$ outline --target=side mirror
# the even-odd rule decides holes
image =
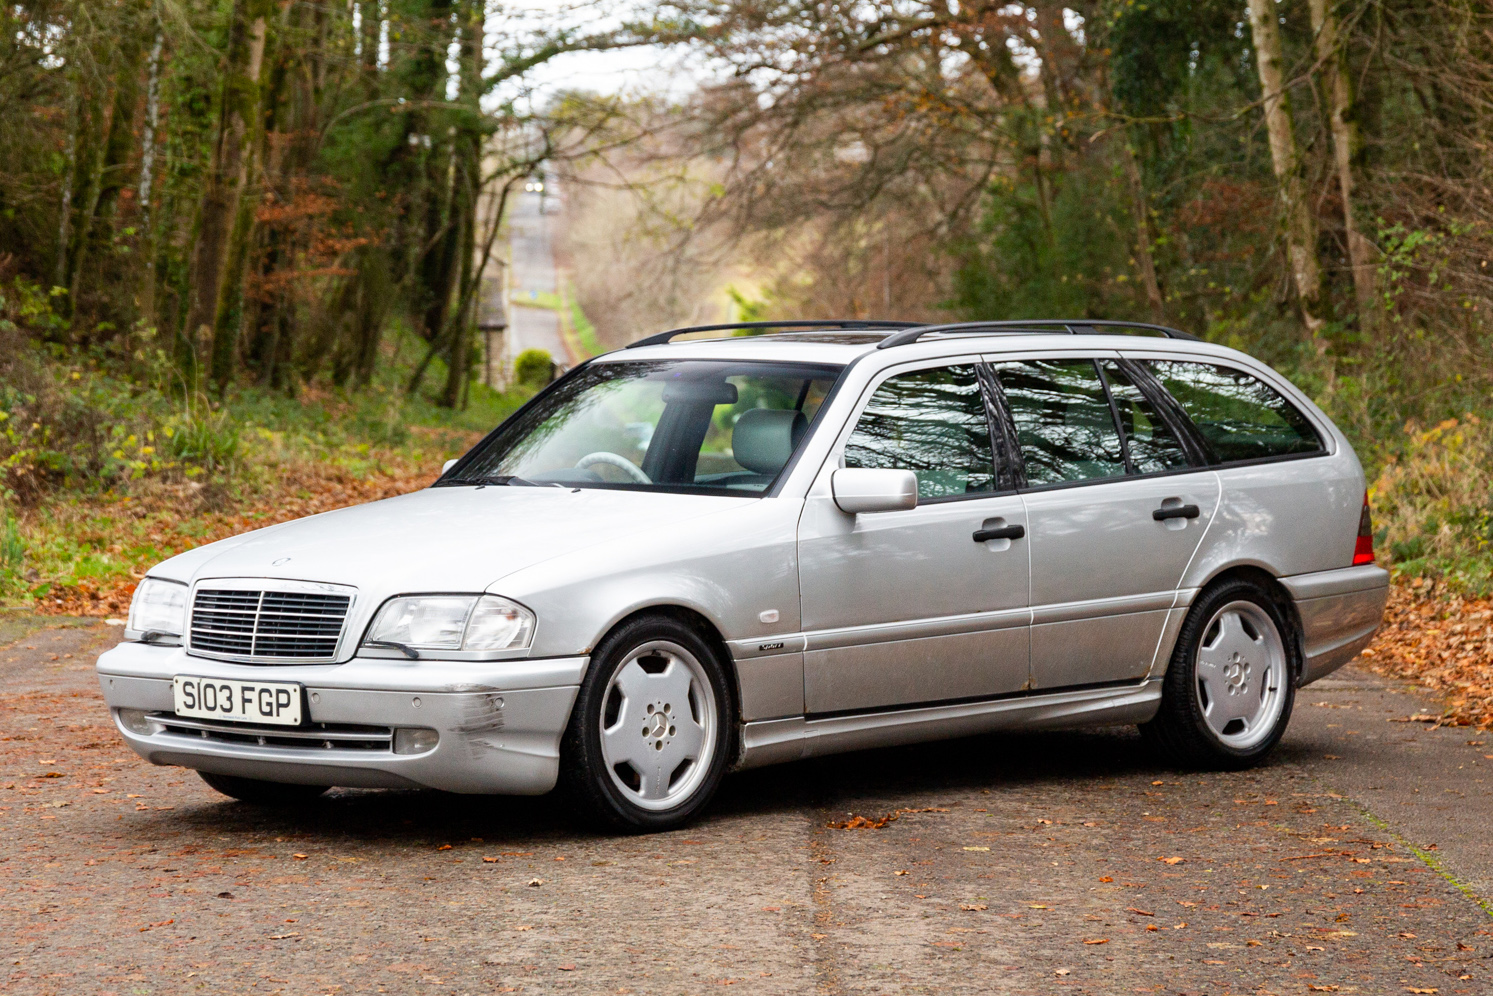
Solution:
[[[443,465],[442,470],[442,476],[447,472],[458,462],[459,458],[447,460]]]
[[[853,514],[914,509],[918,504],[918,481],[913,471],[886,469],[847,468],[834,471],[831,482],[832,495],[836,504],[843,512]]]

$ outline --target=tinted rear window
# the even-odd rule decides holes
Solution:
[[[1225,366],[1201,362],[1146,360],[1146,365],[1191,418],[1218,462],[1233,462],[1321,452],[1323,447],[1319,437],[1305,415],[1276,390],[1250,374]]]

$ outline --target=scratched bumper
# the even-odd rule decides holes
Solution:
[[[432,728],[440,734],[436,747],[424,753],[409,755],[313,740],[293,745],[260,744],[237,733],[274,735],[274,727],[235,726],[230,737],[165,727],[146,735],[118,727],[131,748],[152,763],[274,781],[355,787],[423,787],[461,793],[534,795],[550,791],[557,779],[559,746],[588,658],[570,658],[492,662],[401,661],[356,659],[340,665],[275,667],[240,665],[189,656],[184,650],[125,643],[105,653],[98,661],[99,684],[118,726],[118,709],[138,709],[167,720],[173,715],[172,678],[178,675],[298,682],[305,688],[306,728]]]

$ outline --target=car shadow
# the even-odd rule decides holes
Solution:
[[[898,747],[879,748],[771,766],[730,775],[698,824],[682,833],[728,832],[743,820],[764,816],[807,815],[816,823],[825,812],[857,812],[874,817],[902,806],[938,804],[940,795],[957,795],[982,790],[1062,791],[1088,781],[1177,776],[1180,771],[1161,762],[1132,727],[1038,733],[988,735]],[[588,829],[563,793],[536,797],[468,796],[432,791],[338,789],[312,804],[289,810],[253,806],[218,797],[159,816],[180,832],[233,833],[398,847],[481,841],[492,848],[602,839],[607,835]],[[1286,741],[1267,760],[1265,769],[1305,764],[1309,752]]]

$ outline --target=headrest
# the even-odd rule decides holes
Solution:
[[[758,474],[774,476],[780,472],[807,430],[808,421],[800,411],[765,409],[750,409],[739,417],[733,430],[732,447],[735,460],[743,467]]]

